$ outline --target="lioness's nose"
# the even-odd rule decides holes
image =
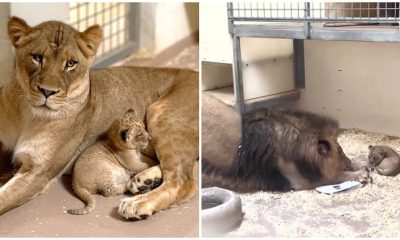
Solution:
[[[59,92],[60,91],[47,90],[39,86],[38,85],[38,90],[43,93],[43,95],[47,98],[50,96],[55,94]]]

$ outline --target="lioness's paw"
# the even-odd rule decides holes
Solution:
[[[142,179],[139,177],[135,177],[129,181],[127,185],[128,190],[135,194],[142,194],[147,192],[161,185],[163,179],[159,178],[150,179],[152,178],[145,179]]]
[[[151,203],[149,203],[146,199],[142,197],[144,195],[141,195],[130,198],[124,198],[119,206],[118,211],[119,214],[127,219],[133,219],[140,220],[145,219],[149,216],[153,214],[154,210],[152,209],[154,209]]]

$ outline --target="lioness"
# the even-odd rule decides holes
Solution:
[[[264,109],[245,114],[241,117],[230,107],[210,95],[202,93],[202,180],[203,186],[210,186],[217,185],[239,191],[247,191],[266,190],[281,191],[310,189],[318,186],[343,182],[349,180],[356,180],[366,182],[370,179],[367,169],[356,170],[341,148],[337,141],[338,133],[338,121],[311,113],[285,110]],[[224,125],[232,131],[228,132],[220,125]],[[216,154],[217,150],[224,154]],[[224,111],[224,115],[218,114]]]
[[[135,109],[140,119],[144,120],[152,137],[156,156],[160,163],[164,180],[161,186],[151,192],[123,200],[119,208],[119,213],[126,218],[143,218],[168,207],[172,204],[181,203],[191,198],[196,192],[196,185],[193,175],[194,162],[198,157],[198,73],[190,70],[129,67],[119,67],[96,70],[89,70],[97,49],[102,40],[102,30],[97,24],[81,33],[63,22],[51,21],[32,27],[20,18],[12,17],[8,23],[8,34],[16,50],[15,76],[0,89],[0,140],[4,147],[14,152],[13,161],[21,164],[18,173],[0,189],[0,214],[25,203],[42,192],[47,187],[51,180],[61,173],[82,151],[95,142],[98,137],[106,132],[115,119],[122,116],[127,109],[131,108]]]
[[[73,170],[73,188],[75,193],[81,200],[85,202],[85,207],[80,209],[71,209],[66,212],[78,215],[87,214],[95,208],[95,199],[91,194],[99,193],[107,197],[125,193],[127,190],[127,184],[133,175],[150,167],[158,165],[158,162],[141,153],[147,146],[152,137],[147,132],[143,123],[136,115],[133,109],[129,109],[122,118],[115,120],[104,138],[97,141],[83,152],[75,162]],[[161,183],[161,175],[156,182],[149,179],[145,180],[143,186],[139,187],[138,192],[142,192],[153,189]]]

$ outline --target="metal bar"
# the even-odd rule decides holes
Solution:
[[[129,21],[129,24],[126,23],[125,26],[128,30],[128,33],[129,41],[134,42],[139,46],[140,42],[140,37],[139,39],[140,31],[139,25],[140,21],[140,13],[141,3],[129,3],[128,6],[129,10],[128,12],[129,16],[127,16],[127,21]]]
[[[334,18],[332,19],[325,17],[318,19],[310,19],[303,17],[299,17],[301,18],[295,19],[299,21],[318,22],[341,22],[362,23],[398,23],[399,19],[393,17],[389,18],[383,22],[381,19],[376,17],[368,19],[369,18],[362,18],[352,19],[352,17],[344,17],[336,19]],[[293,22],[293,20],[292,19],[274,18],[275,17],[269,18],[252,18],[234,17],[229,19],[229,20],[234,21],[255,22]]]
[[[304,33],[307,39],[308,37],[309,39],[310,34],[311,24],[309,20],[307,20],[306,22],[305,20],[304,27]],[[310,15],[310,4],[311,3],[307,2],[305,4],[304,2],[305,12],[304,10],[305,14],[305,18],[307,18],[308,19]]]
[[[296,88],[305,88],[305,69],[304,48],[304,40],[297,39],[293,39],[293,43],[294,57],[293,56],[294,62],[294,68],[295,84]]]
[[[305,39],[306,37],[303,29],[299,28],[293,29],[294,28],[284,29],[281,28],[277,29],[273,29],[269,27],[264,26],[250,25],[235,25],[233,31],[234,35],[239,37],[243,37],[276,38],[284,38]]]
[[[378,29],[348,30],[342,30],[338,29],[332,30],[319,29],[317,30],[313,29],[311,32],[310,39],[322,40],[353,41],[360,41],[383,42],[400,42],[400,32],[397,28],[397,30],[387,31]]]
[[[310,32],[309,39],[328,40],[358,41],[367,41],[390,42],[400,42],[400,31],[398,28],[394,29],[371,29],[349,30],[334,28],[336,29],[324,28],[313,28]],[[242,25],[234,25],[233,32],[234,36],[241,37],[273,38],[305,39],[308,39],[304,34],[304,30],[301,28],[293,28],[289,27],[287,28],[271,28],[271,26],[249,25],[240,24]]]
[[[264,98],[260,98],[246,101],[245,108],[245,112],[249,112],[254,111],[259,109],[263,109],[275,106],[280,104],[289,102],[290,101],[295,101],[299,99],[300,98],[300,94],[298,90],[294,90],[294,91],[287,92],[279,94],[276,95],[278,96],[268,96]]]
[[[227,4],[227,8],[228,22],[228,30],[230,34],[233,34],[233,19],[232,21],[233,15],[233,4],[232,2],[228,2]]]
[[[240,37],[234,36],[232,36],[233,47],[234,57],[233,66],[234,86],[234,90],[236,101],[235,107],[239,112],[240,113],[244,113],[245,111],[244,95],[243,86],[242,63],[241,56],[240,40]]]

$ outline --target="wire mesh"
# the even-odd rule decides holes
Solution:
[[[133,24],[128,20],[129,10],[129,3],[118,3],[96,2],[91,2],[89,3],[70,3],[69,8],[70,24],[78,30],[83,31],[92,25],[97,24],[101,26],[103,30],[103,41],[97,53],[97,57],[103,56],[123,46],[129,41],[129,24]]]
[[[400,13],[400,2],[310,2],[234,2],[228,4],[228,18],[233,21],[253,21],[276,22],[311,22],[334,23],[342,22],[349,23],[369,23],[398,24],[400,21],[399,13]]]

